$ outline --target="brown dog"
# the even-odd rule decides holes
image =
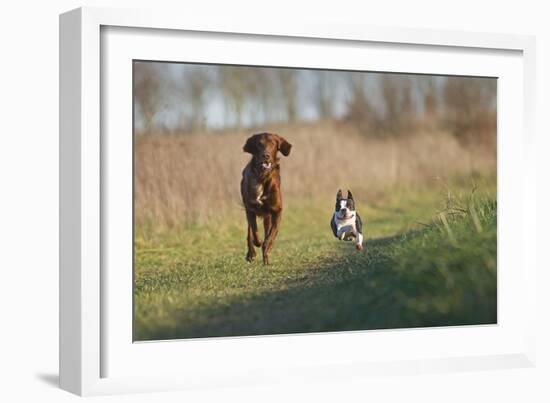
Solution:
[[[280,186],[280,168],[277,152],[281,152],[284,156],[288,156],[291,150],[291,144],[282,137],[276,134],[262,133],[251,136],[244,145],[243,151],[252,154],[252,158],[242,172],[241,189],[242,198],[246,212],[248,227],[247,241],[248,251],[245,259],[250,262],[254,260],[256,253],[254,246],[262,247],[263,261],[265,265],[269,264],[269,255],[278,232],[278,228],[281,220],[282,206],[282,200]],[[265,235],[263,245],[259,238],[256,216],[263,217]]]

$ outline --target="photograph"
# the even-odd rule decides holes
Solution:
[[[403,72],[333,70],[282,66],[251,66],[141,60],[133,60],[133,342],[222,337],[252,336],[497,324],[497,77],[410,74]]]

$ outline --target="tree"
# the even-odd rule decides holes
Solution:
[[[188,100],[190,106],[191,124],[191,130],[199,130],[204,128],[205,121],[204,110],[204,106],[205,98],[209,83],[209,78],[208,74],[203,66],[191,66],[184,72],[185,86],[185,96]]]
[[[410,124],[414,115],[414,108],[412,98],[412,88],[410,76],[398,76],[391,74],[385,74],[382,79],[381,83],[382,89],[382,96],[385,108],[385,112],[383,126],[385,131],[394,134],[401,134]]]
[[[421,78],[420,85],[420,90],[422,94],[423,108],[424,112],[424,116],[429,119],[435,119],[438,113],[437,92],[436,79],[432,76],[426,76]]]
[[[135,107],[141,114],[143,122],[143,127],[145,132],[151,132],[154,118],[158,111],[161,97],[161,83],[153,64],[150,62],[135,62],[133,68],[133,87]]]
[[[296,101],[297,91],[296,73],[294,70],[282,68],[278,70],[278,76],[284,108],[285,108],[287,120],[291,122],[295,121],[297,114],[297,105]]]
[[[467,77],[447,77],[443,91],[443,95],[445,106],[445,121],[448,127],[458,139],[464,143],[483,143],[493,146],[496,141],[496,79]]]
[[[233,113],[235,121],[235,125],[238,129],[242,126],[243,114],[245,103],[247,99],[248,93],[246,82],[246,78],[248,73],[248,69],[244,67],[232,66],[225,66],[221,68],[221,80],[222,90],[227,100],[231,107],[231,112]]]
[[[335,88],[335,76],[336,72],[326,71],[318,71],[313,74],[315,74],[316,80],[314,91],[314,100],[319,118],[330,118],[334,117],[334,107],[333,103]]]
[[[346,118],[355,124],[362,133],[374,134],[377,129],[378,119],[369,99],[366,92],[365,81],[367,77],[366,73],[351,73],[348,77],[348,84],[350,92],[350,97],[347,106],[347,111]]]

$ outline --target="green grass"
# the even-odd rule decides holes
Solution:
[[[337,241],[332,235],[329,225],[332,201],[286,202],[282,226],[271,257],[271,265],[265,268],[261,263],[261,251],[253,264],[246,263],[245,219],[232,218],[214,227],[201,227],[155,231],[143,228],[136,230],[135,315],[134,339],[141,340],[374,329],[496,323],[496,204],[493,191],[471,194],[467,191],[455,198],[436,190],[425,189],[421,191],[402,191],[390,193],[368,205],[359,203],[359,211],[366,223],[366,248],[361,252],[355,251],[353,243]]]

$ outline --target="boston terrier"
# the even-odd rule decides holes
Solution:
[[[335,211],[331,219],[331,226],[334,236],[340,240],[350,241],[354,238],[357,251],[363,249],[362,221],[359,215],[356,211],[355,205],[352,193],[348,189],[347,198],[343,199],[342,191],[338,190],[336,197]]]

